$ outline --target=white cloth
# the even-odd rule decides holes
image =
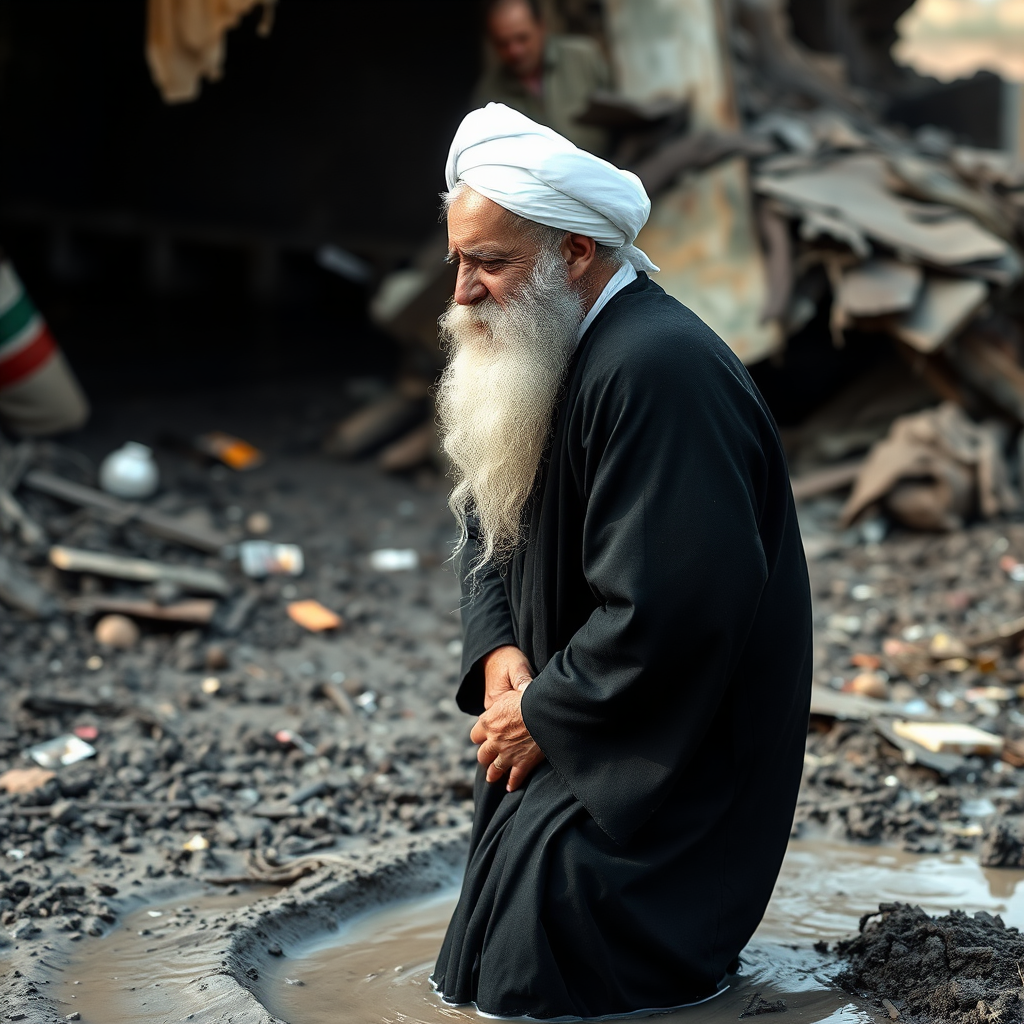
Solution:
[[[620,291],[637,279],[637,270],[631,264],[626,263],[621,266],[607,283],[579,327],[577,338],[577,343],[582,339],[587,330],[607,303]]]
[[[592,237],[603,246],[627,247],[626,256],[635,268],[654,273],[659,269],[632,243],[650,215],[651,203],[639,178],[577,147],[553,130],[498,102],[466,114],[453,140],[445,171],[449,191],[460,181],[510,211],[536,223]]]

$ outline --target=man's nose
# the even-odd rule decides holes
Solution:
[[[464,305],[475,305],[486,297],[487,293],[486,287],[479,279],[473,269],[460,266],[457,277],[454,298],[457,304]]]

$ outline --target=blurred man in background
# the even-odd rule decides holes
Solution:
[[[610,70],[600,48],[594,40],[584,36],[558,36],[546,32],[538,0],[488,0],[484,7],[486,35],[495,58],[478,83],[475,95],[477,105],[482,106],[491,101],[500,102],[555,130],[578,146],[598,155],[606,155],[607,135],[603,129],[579,124],[576,119],[586,108],[591,94],[612,89]]]

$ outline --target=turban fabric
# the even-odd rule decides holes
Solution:
[[[594,238],[599,244],[627,248],[627,259],[637,269],[652,272],[659,270],[633,242],[649,216],[651,204],[639,177],[581,149],[551,129],[502,104],[489,102],[486,107],[472,111],[464,118],[452,142],[445,171],[449,191],[460,181],[509,211],[536,223]]]

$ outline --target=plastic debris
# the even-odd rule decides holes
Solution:
[[[156,492],[159,482],[159,472],[150,448],[137,442],[128,442],[105,457],[99,468],[99,481],[101,488],[109,494],[128,500],[137,500],[150,497]]]
[[[420,565],[419,553],[412,549],[379,549],[371,552],[369,560],[371,567],[379,571],[401,571],[415,569]]]
[[[312,632],[319,632],[339,628],[343,622],[340,616],[315,600],[310,599],[290,602],[287,607],[289,617],[301,626]]]
[[[67,766],[93,756],[96,752],[95,748],[84,740],[73,734],[67,734],[29,748],[27,755],[43,768],[54,769],[60,766]]]
[[[200,685],[202,692],[208,695],[216,694],[221,689],[221,682],[219,678],[211,676],[203,679]]]
[[[203,835],[196,833],[183,844],[182,849],[189,852],[200,852],[209,848],[210,844],[208,840]]]
[[[195,444],[199,451],[218,460],[233,469],[240,471],[251,470],[262,464],[265,460],[262,452],[244,440],[224,432],[210,432],[197,438]]]
[[[304,570],[304,559],[302,550],[298,545],[275,543],[263,540],[245,540],[239,546],[239,557],[242,570],[250,578],[261,578],[271,575],[283,575],[300,576]]]
[[[99,734],[99,730],[96,726],[88,725],[83,725],[73,728],[73,734],[83,741],[91,742],[97,739]]]

